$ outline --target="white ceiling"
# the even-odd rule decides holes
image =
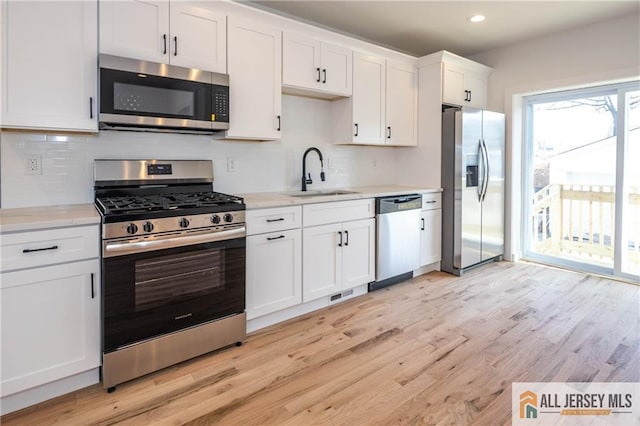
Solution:
[[[416,56],[422,56],[444,49],[466,57],[491,49],[598,22],[633,13],[640,13],[640,1],[525,1],[365,1],[361,0],[339,1],[309,1],[305,0],[289,1],[253,0],[242,3],[298,20],[330,29]],[[466,20],[474,14],[483,14],[487,18],[483,23],[473,24]],[[637,33],[629,37],[638,37]]]

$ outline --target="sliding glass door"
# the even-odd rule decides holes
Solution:
[[[640,277],[640,84],[636,82],[588,89],[542,94],[526,98],[526,127],[523,190],[525,228],[523,237],[525,258],[561,266],[636,280]]]

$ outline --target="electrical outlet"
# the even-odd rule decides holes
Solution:
[[[237,172],[238,162],[234,157],[227,157],[227,171],[230,172]]]
[[[25,175],[42,175],[42,155],[26,155],[25,158]]]

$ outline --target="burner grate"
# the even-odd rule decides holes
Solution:
[[[179,209],[183,209],[207,207],[213,207],[231,204],[243,204],[242,198],[215,192],[196,192],[192,193],[179,193],[161,194],[141,196],[126,196],[98,197],[96,201],[104,215],[116,214],[130,214],[155,211],[167,211]]]

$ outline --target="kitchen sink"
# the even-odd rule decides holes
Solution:
[[[331,196],[353,194],[357,194],[357,191],[341,190],[312,190],[310,191],[299,192],[293,193],[288,193],[287,195],[294,197],[306,198],[311,197]]]

